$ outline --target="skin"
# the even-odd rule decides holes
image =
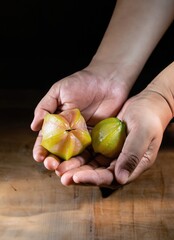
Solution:
[[[129,1],[121,0],[117,3],[110,22],[102,41],[95,55],[88,66],[84,69],[55,83],[37,105],[34,114],[34,118],[30,128],[34,131],[40,131],[42,126],[43,118],[47,112],[52,113],[56,113],[66,109],[79,108],[87,122],[88,126],[92,127],[100,120],[112,116],[117,116],[126,122],[128,129],[128,135],[120,156],[116,159],[111,160],[105,158],[100,155],[94,156],[90,151],[86,151],[81,155],[68,161],[61,163],[59,159],[53,155],[49,155],[47,151],[40,146],[41,138],[41,133],[38,134],[33,150],[33,156],[35,160],[44,164],[47,169],[55,171],[57,175],[61,177],[61,181],[64,185],[88,183],[100,186],[109,186],[126,183],[134,180],[143,172],[151,166],[155,160],[160,146],[165,128],[173,116],[173,101],[174,89],[172,81],[174,77],[173,68],[173,63],[165,69],[140,93],[130,99],[127,99],[130,91],[148,58],[162,36],[173,20],[174,14],[174,0],[153,0],[145,1],[133,0]],[[139,138],[144,139],[139,142]]]
[[[112,162],[102,156],[98,156],[91,161],[89,156],[79,157],[79,159],[72,159],[71,162],[62,162],[57,168],[56,173],[61,176],[61,180],[64,185],[68,185],[74,183],[88,183],[100,186],[111,186],[116,177],[117,182],[121,184],[125,184],[134,180],[141,174],[152,166],[156,158],[162,140],[163,134],[169,122],[174,116],[174,62],[165,69],[140,93],[127,101],[118,115],[120,119],[126,122],[128,131],[128,135],[124,145],[122,151],[117,160],[113,159]],[[143,115],[143,121],[141,120]]]

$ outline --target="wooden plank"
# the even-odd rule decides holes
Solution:
[[[111,240],[115,239],[128,240],[144,239],[153,240],[174,240],[174,178],[173,174],[174,170],[174,128],[172,124],[168,129],[156,161],[153,167],[142,175],[139,179],[115,192],[107,198],[102,198],[99,188],[87,186],[72,186],[68,187],[62,186],[57,176],[53,173],[46,170],[43,165],[35,162],[32,157],[32,149],[36,135],[30,129],[30,124],[34,110],[20,106],[19,108],[5,105],[5,101],[0,107],[1,113],[0,124],[1,128],[0,149],[0,240],[58,240],[75,240]]]

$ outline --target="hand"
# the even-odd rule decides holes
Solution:
[[[116,162],[115,169],[115,176],[118,182],[122,184],[133,181],[145,171],[151,167],[156,159],[161,143],[165,129],[171,118],[171,113],[168,104],[163,96],[149,85],[149,87],[142,92],[136,96],[127,101],[123,108],[119,114],[118,117],[127,123],[128,133],[124,146],[120,155]]]
[[[116,188],[120,184],[125,184],[132,181],[152,166],[157,156],[162,139],[164,131],[172,115],[168,104],[165,99],[160,93],[149,86],[149,87],[136,96],[128,100],[118,115],[119,118],[127,123],[127,137],[121,153],[117,159],[110,161],[102,156],[98,156],[92,159],[89,155],[70,160],[69,162],[63,162],[57,167],[56,172],[61,178],[61,182],[65,185],[76,183],[84,184],[88,183],[99,186],[104,186],[113,187],[114,183]]]
[[[35,110],[35,115],[30,128],[34,131],[40,131],[41,127],[42,127],[43,119],[46,113],[57,113],[63,110],[75,108],[79,108],[81,111],[88,125],[92,126],[101,119],[111,116],[115,116],[123,104],[127,97],[129,93],[129,88],[124,83],[124,79],[119,76],[119,74],[106,78],[101,74],[96,74],[97,70],[92,72],[91,68],[87,68],[83,70],[76,73],[57,82],[52,86],[48,92],[41,100],[37,106]],[[41,133],[39,133],[34,146],[33,151],[33,156],[36,161],[40,162],[44,162],[46,168],[50,169],[55,168],[60,161],[59,159],[52,155],[49,155],[47,151],[40,145],[42,137]],[[55,161],[56,158],[57,164]]]

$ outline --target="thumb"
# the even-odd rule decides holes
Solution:
[[[137,130],[132,130],[128,135],[124,144],[122,151],[119,156],[116,162],[115,168],[115,172],[116,180],[121,184],[125,184],[127,183],[130,176],[136,168],[141,160],[143,156],[148,148],[149,144],[151,141],[151,139],[149,139],[149,135],[138,128]]]

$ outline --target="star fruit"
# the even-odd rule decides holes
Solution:
[[[77,109],[65,110],[58,114],[48,114],[44,117],[44,121],[42,127],[42,140],[41,145],[51,153],[58,156],[64,160],[69,160],[70,158],[79,154],[89,145],[91,144],[91,137],[87,128],[85,120],[81,114],[80,110],[76,108]]]
[[[92,146],[94,150],[94,152],[99,153],[107,157],[112,158],[118,157],[119,153],[120,153],[124,143],[126,136],[126,124],[122,121],[115,117],[112,117],[102,120],[96,124],[92,130],[91,134],[92,140]]]

